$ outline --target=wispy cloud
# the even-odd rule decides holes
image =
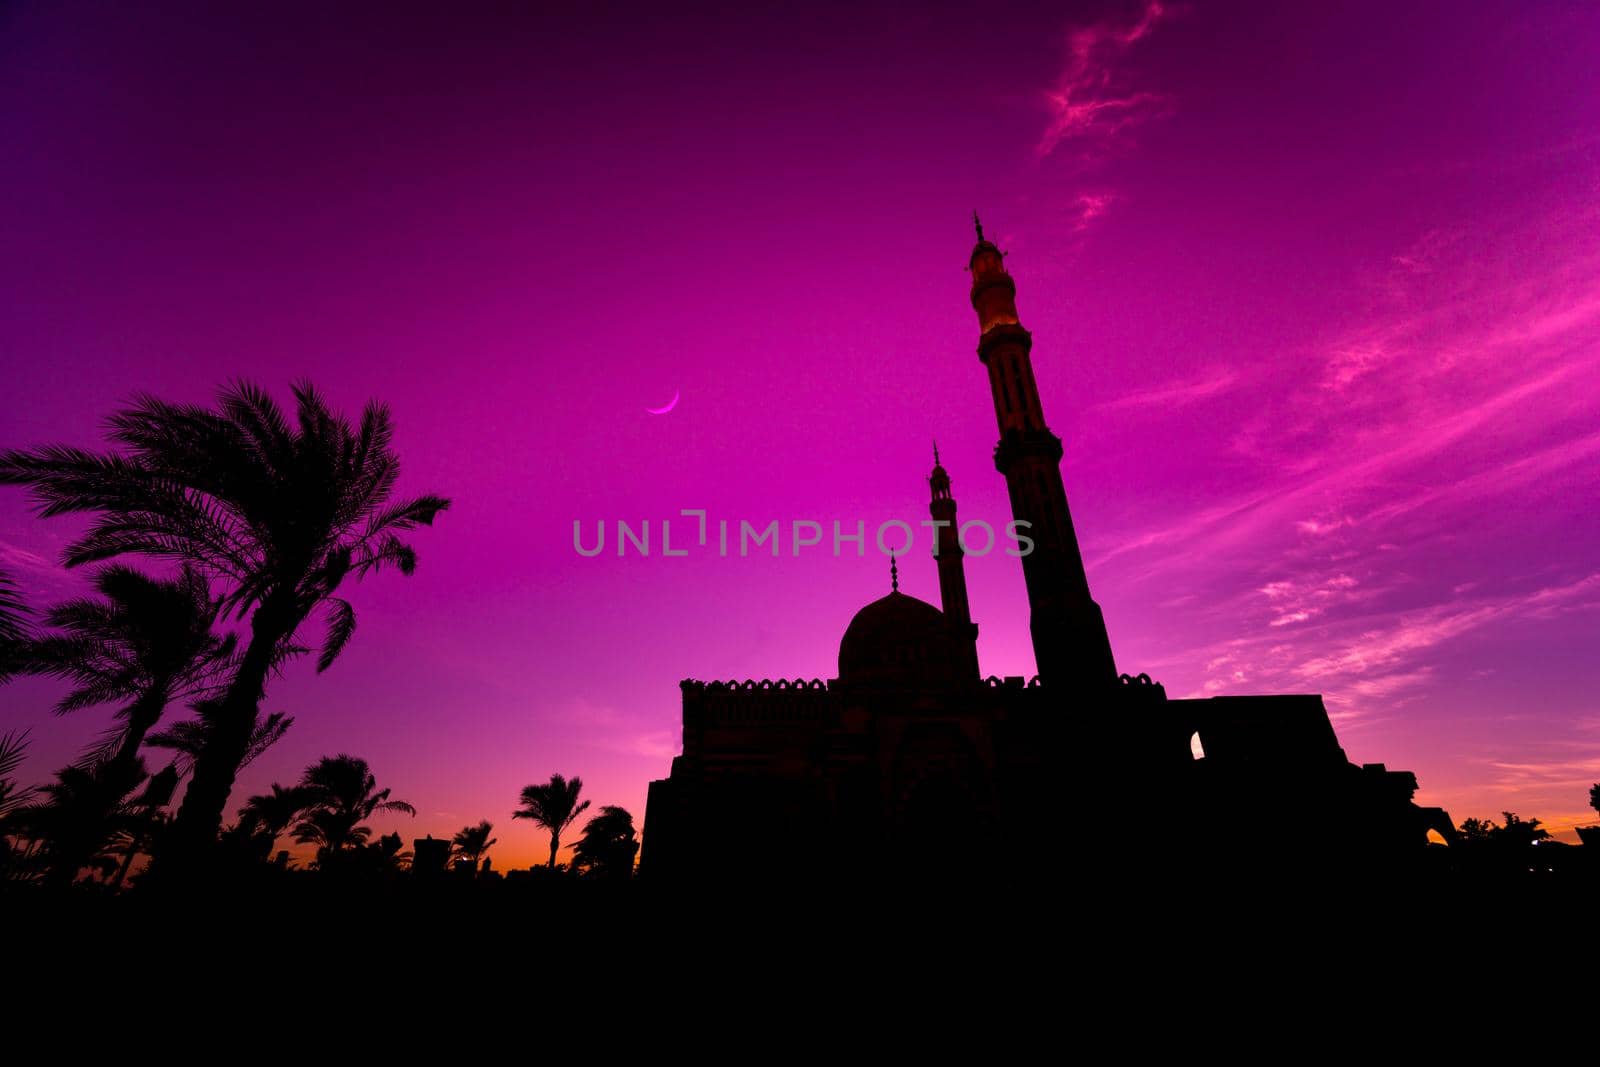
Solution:
[[[53,576],[62,573],[64,568],[40,555],[0,539],[0,566],[15,572],[24,572]]]
[[[1167,16],[1170,10],[1157,0],[1150,0],[1129,18],[1106,20],[1068,30],[1065,65],[1055,85],[1044,94],[1050,116],[1035,153],[1042,160],[1068,143],[1077,143],[1082,152],[1092,155],[1105,151],[1106,143],[1131,126],[1147,121],[1162,111],[1168,102],[1161,94],[1129,85],[1123,67],[1126,54]]]
[[[1271,620],[1269,626],[1279,627],[1305,621],[1313,617],[1317,612],[1313,609],[1303,609],[1281,615]]]
[[[1575,214],[1559,211],[1489,237],[1453,238],[1454,259],[1435,252],[1403,253],[1371,289],[1384,295],[1362,323],[1299,357],[1312,373],[1278,377],[1304,383],[1284,391],[1262,375],[1225,384],[1226,373],[1130,396],[1121,406],[1181,407],[1188,394],[1204,398],[1208,389],[1261,390],[1260,414],[1240,426],[1238,461],[1259,464],[1259,478],[1235,480],[1227,494],[1159,525],[1123,531],[1097,555],[1091,546],[1092,567],[1120,560],[1144,580],[1186,571],[1234,552],[1258,560],[1297,549],[1290,535],[1330,541],[1337,534],[1351,551],[1370,552],[1439,530],[1451,508],[1482,514],[1487,502],[1547,480],[1590,459],[1600,448],[1592,419],[1593,397],[1600,388],[1600,258],[1572,239],[1577,227],[1600,225],[1600,211],[1578,208]],[[1497,263],[1493,250],[1527,246],[1550,250],[1539,270]],[[1416,288],[1405,282],[1425,261],[1437,275]]]
[[[1114,192],[1102,191],[1080,193],[1070,203],[1068,207],[1070,229],[1075,234],[1081,233],[1106,213],[1118,198]]]
[[[1312,588],[1291,581],[1273,582],[1257,591],[1275,610],[1264,631],[1228,639],[1174,656],[1171,662],[1203,663],[1205,677],[1200,695],[1253,691],[1320,691],[1348,720],[1384,712],[1400,694],[1437,680],[1433,653],[1447,643],[1493,624],[1516,619],[1537,619],[1563,612],[1600,609],[1600,573],[1576,580],[1497,597],[1482,597],[1392,614],[1378,612],[1336,619],[1310,627],[1298,638],[1289,640],[1279,631],[1315,621],[1347,597],[1359,603],[1362,595],[1355,580],[1339,575]],[[1328,608],[1313,606],[1319,598],[1327,602]]]
[[[1128,393],[1102,405],[1106,410],[1122,410],[1144,408],[1157,408],[1164,412],[1223,394],[1232,388],[1239,380],[1238,372],[1228,368],[1219,368],[1201,376],[1138,392]]]
[[[675,727],[662,727],[648,715],[621,711],[610,705],[598,703],[580,698],[569,701],[562,711],[562,718],[580,729],[593,746],[602,750],[655,759],[668,759],[681,753],[681,730]]]

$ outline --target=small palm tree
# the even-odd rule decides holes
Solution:
[[[631,875],[635,858],[640,848],[631,814],[623,807],[607,805],[601,808],[599,813],[586,824],[583,836],[574,847],[574,866],[603,877],[614,878],[626,878]]]
[[[415,810],[409,803],[390,799],[391,789],[377,790],[375,777],[365,760],[344,754],[326,757],[308,767],[299,786],[309,801],[293,832],[298,842],[319,845],[319,856],[334,854],[365,844],[371,832],[363,823],[378,812],[401,812],[415,816]]]
[[[335,411],[309,383],[296,384],[293,419],[261,388],[241,382],[222,391],[217,408],[171,404],[148,395],[112,416],[110,436],[118,451],[101,454],[60,446],[0,454],[0,484],[26,485],[42,516],[87,512],[98,516],[63,555],[69,567],[136,553],[191,562],[228,582],[223,608],[249,617],[249,637],[216,714],[216,734],[199,759],[173,828],[174,856],[190,859],[214,841],[241,762],[247,753],[268,676],[311,616],[321,610],[326,627],[317,669],[329,667],[355,632],[353,606],[335,595],[344,581],[390,567],[410,575],[417,555],[399,536],[433,520],[450,502],[433,494],[392,502],[399,469],[387,407],[368,403],[357,426]]]
[[[204,695],[226,683],[236,638],[213,633],[218,607],[201,572],[187,565],[172,579],[154,579],[128,567],[115,565],[102,568],[92,579],[99,596],[74,599],[50,609],[45,620],[58,631],[18,644],[14,668],[19,672],[70,680],[74,687],[55,704],[58,715],[103,704],[119,704],[119,724],[85,757],[85,764],[109,761],[122,764],[121,777],[136,758],[138,748],[172,701]]]
[[[170,804],[180,780],[176,767],[171,764],[147,778],[140,793],[128,802],[126,822],[118,841],[124,855],[112,884],[114,888],[121,888],[136,858],[145,848],[150,839],[167,823],[168,817],[162,809]]]
[[[132,842],[155,813],[127,802],[129,794],[146,776],[137,750],[173,700],[205,694],[224,684],[232,661],[234,638],[212,632],[218,609],[203,575],[187,565],[172,579],[154,579],[128,567],[114,565],[100,569],[92,578],[98,596],[74,599],[50,609],[45,619],[57,632],[28,638],[14,645],[10,663],[15,672],[61,678],[73,685],[55,707],[58,715],[103,704],[118,704],[119,724],[86,754],[72,774],[64,770],[45,791],[49,799],[33,810],[29,818],[47,840],[51,880],[65,883],[96,859],[107,842],[121,836]]]
[[[520,795],[521,807],[513,813],[513,817],[529,819],[550,832],[550,847],[548,867],[555,868],[561,835],[590,805],[590,801],[578,801],[582,786],[581,778],[575,777],[569,780],[559,774],[554,774],[548,783],[527,785]]]
[[[148,777],[142,760],[135,758],[132,765],[116,762],[69,766],[57,772],[55,781],[38,788],[44,799],[20,810],[15,817],[26,835],[44,846],[42,858],[46,868],[46,881],[58,885],[70,885],[86,866],[110,873],[119,863],[112,847],[144,826],[144,814],[128,799],[133,790]]]
[[[274,782],[269,793],[256,795],[249,798],[240,810],[239,825],[244,834],[257,843],[258,850],[265,856],[270,856],[278,838],[288,831],[313,798],[301,787],[286,787]]]
[[[475,869],[480,866],[484,855],[498,840],[489,836],[493,829],[492,824],[486,820],[474,826],[469,825],[454,835],[452,843],[458,857],[470,861]]]

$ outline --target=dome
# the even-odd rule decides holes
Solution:
[[[957,651],[944,615],[935,606],[896,591],[858,610],[844,634],[839,651],[839,677],[841,681],[904,682],[932,681],[947,678],[957,665]]]

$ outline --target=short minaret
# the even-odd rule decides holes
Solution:
[[[980,322],[979,358],[987,369],[1000,437],[994,456],[996,468],[1006,479],[1014,518],[1024,524],[1018,532],[1032,539],[1033,547],[1021,560],[1031,611],[1030,628],[1038,671],[1045,686],[1092,692],[1114,685],[1117,675],[1102,612],[1091,596],[1060,473],[1063,444],[1046,426],[1031,366],[1031,334],[1020,325],[1015,303],[1015,284],[1005,268],[1001,251],[985,237],[975,212],[977,240],[969,262],[972,283],[971,302]]]
[[[979,676],[976,648],[977,626],[971,620],[967,588],[964,576],[963,551],[960,544],[956,502],[951,494],[951,480],[940,462],[936,441],[934,447],[935,465],[928,479],[931,493],[929,512],[936,525],[935,554],[939,579],[942,611],[951,627],[964,661],[962,673],[974,679]]]

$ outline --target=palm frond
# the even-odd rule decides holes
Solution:
[[[264,720],[260,720],[252,732],[250,740],[244,756],[240,764],[241,769],[251,763],[280,740],[294,724],[295,719],[283,712],[274,712],[267,715]]]
[[[8,650],[11,645],[23,641],[28,635],[27,617],[28,610],[14,581],[5,570],[0,570],[0,676],[7,670]]]
[[[326,637],[317,661],[317,671],[321,673],[330,667],[353,636],[356,626],[356,618],[353,606],[347,601],[337,598],[328,598]]]

